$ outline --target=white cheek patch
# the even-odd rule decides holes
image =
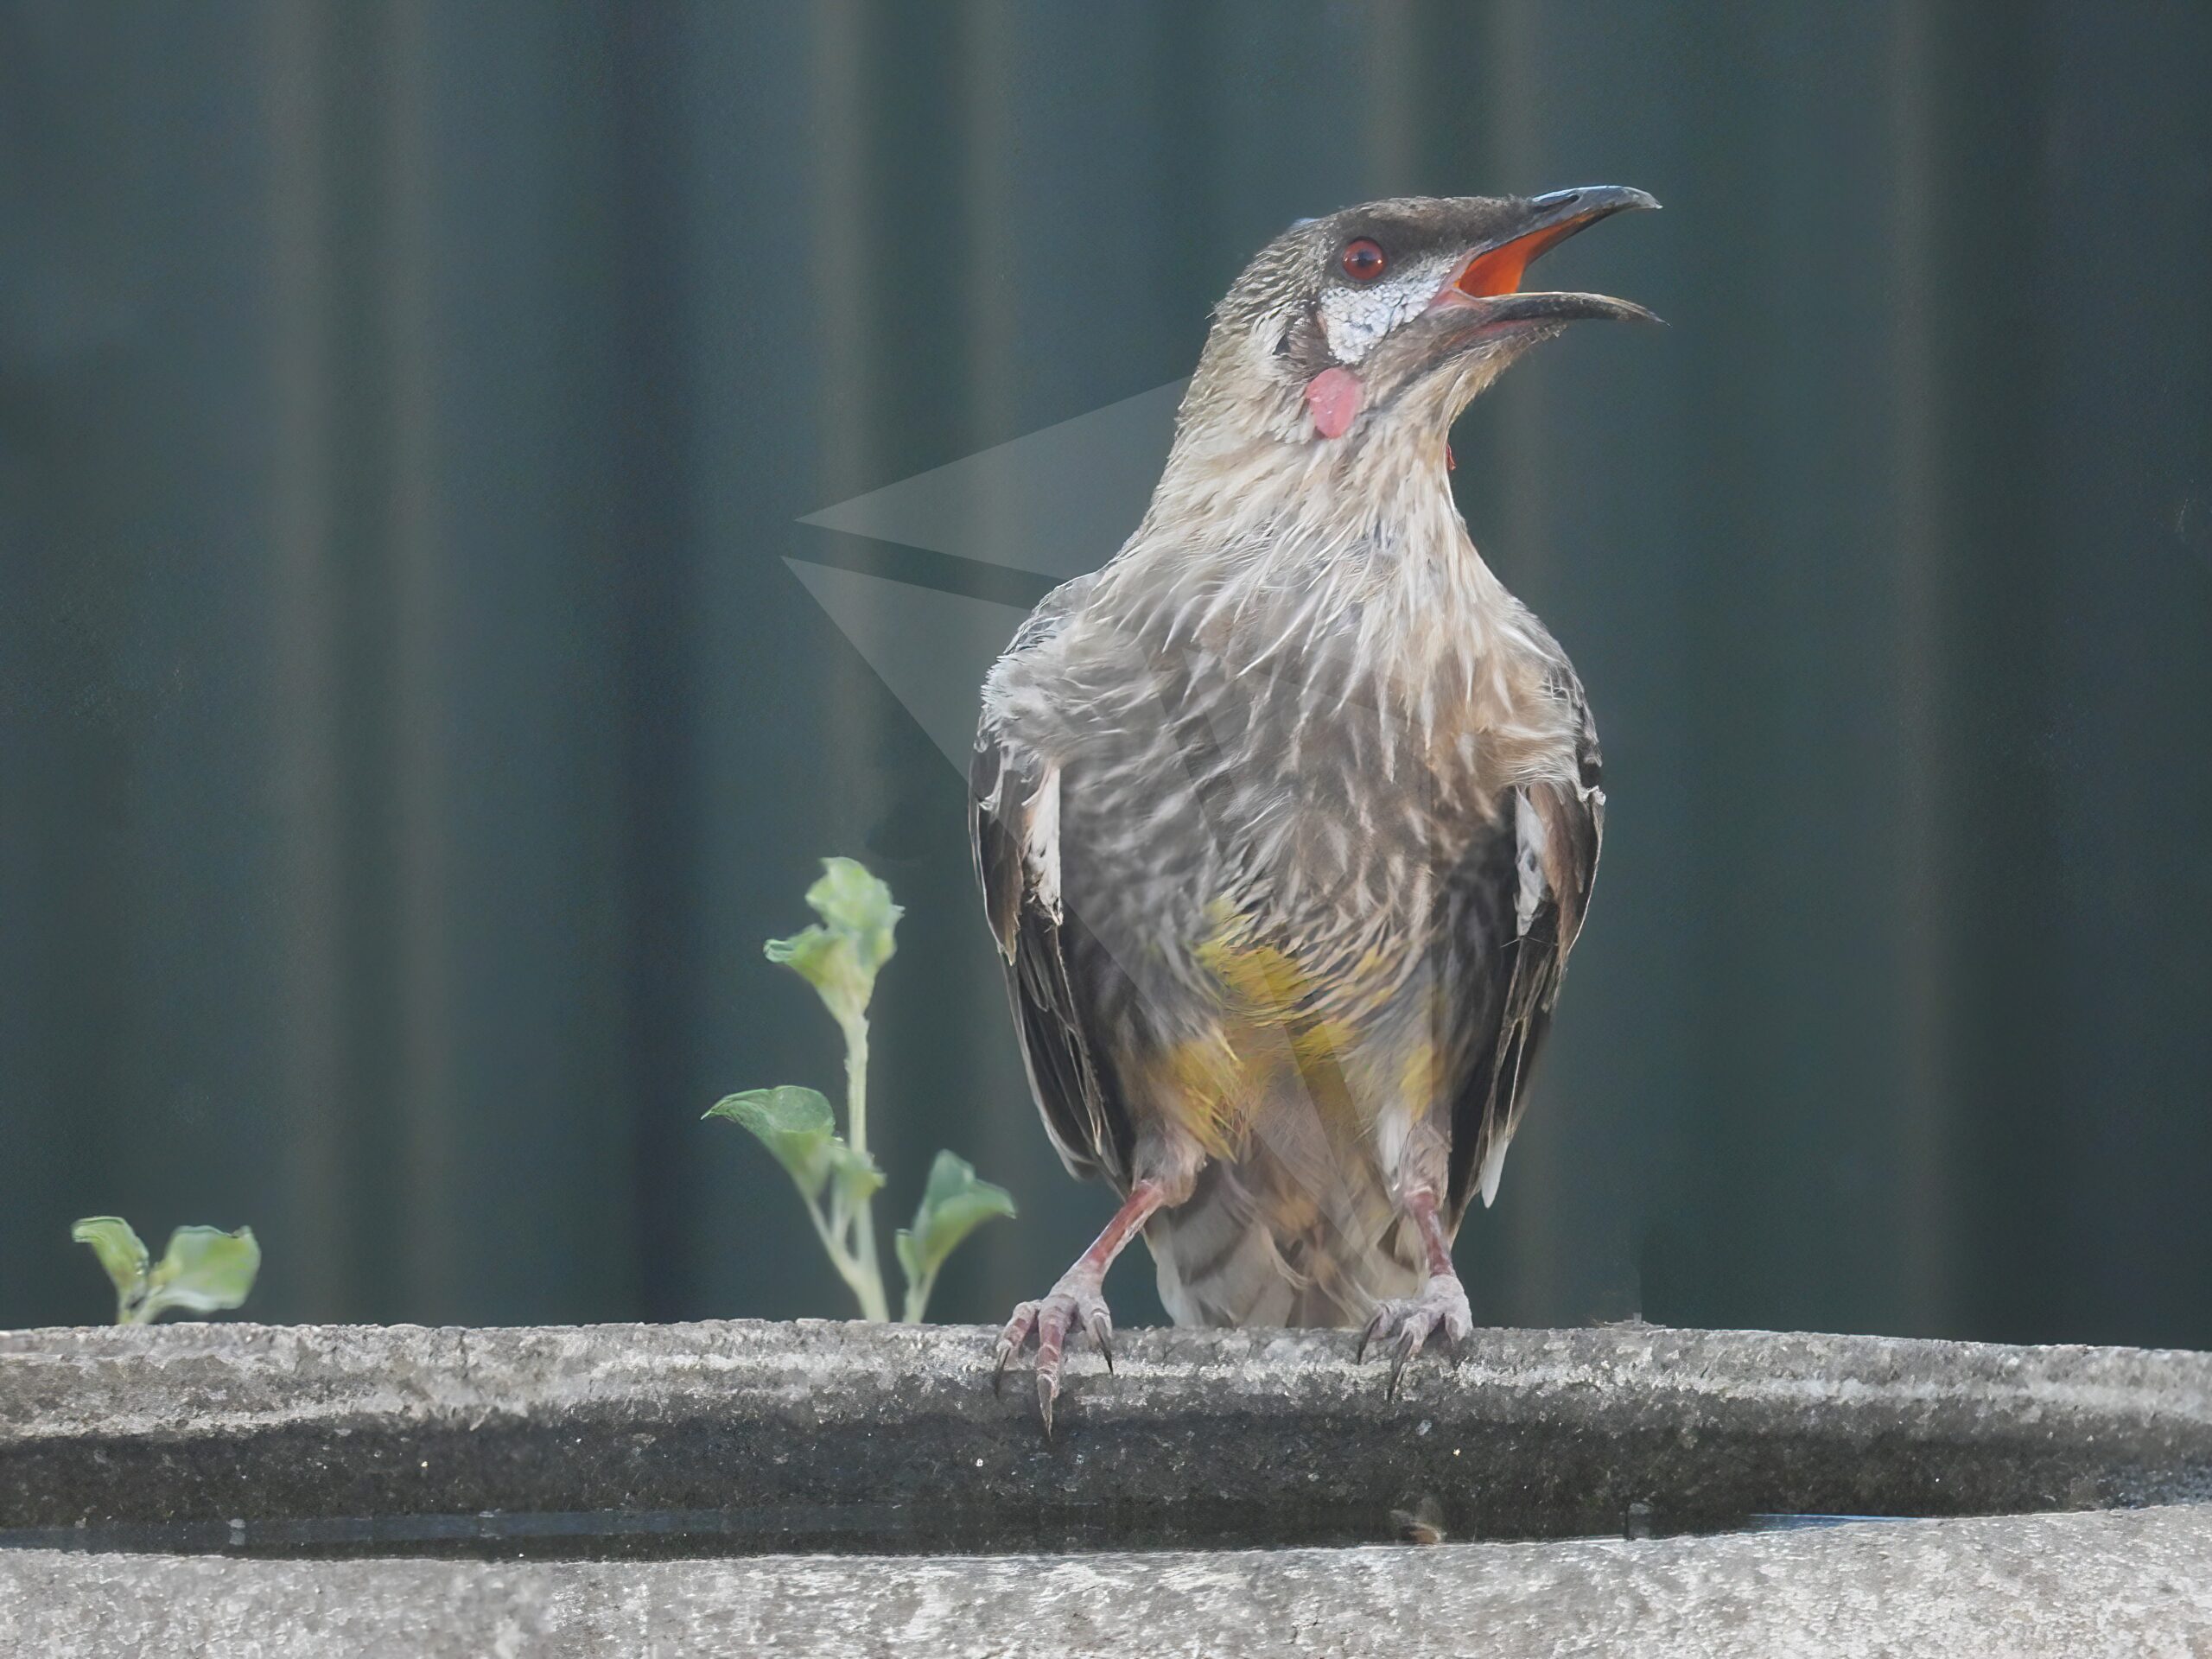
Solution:
[[[1453,260],[1440,257],[1420,260],[1395,271],[1385,280],[1359,288],[1334,284],[1324,289],[1318,308],[1320,324],[1332,353],[1342,364],[1358,364],[1385,334],[1424,310],[1456,269]]]

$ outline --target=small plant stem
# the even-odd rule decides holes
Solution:
[[[886,1323],[890,1318],[873,1226],[873,1198],[861,1201],[852,1216],[853,1252],[861,1272],[858,1279],[849,1279],[861,1304],[863,1318]],[[848,1087],[848,1143],[864,1160],[868,1155],[867,1128],[867,1077],[868,1060],[868,1026],[864,1014],[841,1022],[845,1039]]]
[[[919,1324],[923,1322],[924,1312],[934,1283],[935,1274],[931,1272],[906,1287],[902,1319],[906,1324]]]
[[[810,1201],[806,1206],[811,1222],[836,1270],[861,1304],[864,1317],[884,1317],[867,1314],[872,1291],[862,1265],[842,1236],[842,1227],[825,1218],[819,1206]],[[880,1299],[882,1294],[880,1283],[873,1287],[873,1294]]]

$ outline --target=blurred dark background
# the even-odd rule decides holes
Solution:
[[[565,4],[324,0],[171,6],[0,0],[0,1325],[102,1319],[110,1295],[69,1221],[118,1211],[156,1243],[175,1223],[252,1224],[268,1255],[251,1313],[267,1319],[501,1322],[841,1312],[847,1305],[779,1170],[703,1107],[735,1087],[836,1078],[834,1031],[759,942],[797,927],[818,855],[866,859],[910,909],[877,1003],[875,1117],[888,1231],[947,1143],[1023,1202],[954,1259],[935,1311],[982,1319],[1045,1287],[1111,1205],[1061,1174],[1027,1098],[965,860],[961,780],[785,563],[874,556],[800,516],[1186,374],[1217,293],[1287,220],[1370,196],[1634,183],[1668,204],[1555,255],[1553,279],[1649,302],[1669,331],[1586,330],[1529,360],[1462,423],[1458,480],[1478,545],[1573,653],[1598,707],[1608,760],[1608,860],[1548,1065],[1497,1202],[1460,1239],[1479,1317],[1499,1322],[1655,1321],[2212,1346],[2212,6],[2180,3],[1910,3]],[[1159,1314],[1139,1252],[1113,1287],[1126,1322]]]

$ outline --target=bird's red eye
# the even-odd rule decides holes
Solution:
[[[1382,274],[1388,264],[1387,257],[1379,245],[1373,238],[1359,238],[1352,240],[1344,246],[1341,255],[1342,268],[1353,280],[1363,283],[1371,282]]]

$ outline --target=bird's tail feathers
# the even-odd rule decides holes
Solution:
[[[1419,1260],[1396,1213],[1380,1191],[1340,1189],[1324,1194],[1284,1187],[1265,1159],[1233,1164],[1218,1160],[1207,1165],[1190,1200],[1154,1217],[1145,1235],[1154,1257],[1162,1302],[1179,1325],[1341,1326],[1363,1323],[1378,1299],[1410,1295],[1420,1286]]]

